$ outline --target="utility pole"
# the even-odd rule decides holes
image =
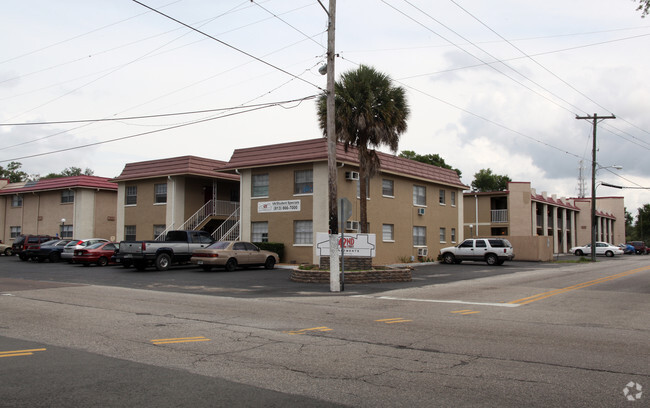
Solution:
[[[576,116],[576,119],[587,120],[593,120],[593,124],[592,169],[591,201],[591,260],[595,262],[596,258],[596,248],[595,250],[596,242],[596,178],[597,164],[596,157],[597,147],[596,136],[598,119],[604,120],[607,119],[617,119],[614,115],[599,117],[596,113],[592,116]]]
[[[336,0],[329,0],[328,19],[327,75],[326,126],[328,154],[329,210],[329,229],[330,251],[330,291],[337,292],[341,290],[340,286],[338,246],[337,237],[338,228],[337,199],[337,180],[336,149],[337,141],[335,123],[335,30]]]

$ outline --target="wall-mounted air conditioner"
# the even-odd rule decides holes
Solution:
[[[359,180],[359,173],[354,171],[347,171],[346,173],[345,171],[345,176],[346,180],[350,181],[355,180]]]
[[[418,248],[418,256],[423,257],[429,256],[428,255],[428,248]]]
[[[418,215],[422,216],[423,215],[425,214],[425,208],[418,208]]]
[[[348,230],[358,231],[359,229],[359,222],[357,221],[346,221],[345,229]]]

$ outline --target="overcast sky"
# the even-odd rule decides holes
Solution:
[[[317,0],[218,0],[146,0],[142,2],[179,21],[175,21],[128,0],[4,1],[0,23],[0,123],[14,126],[0,126],[0,167],[17,160],[28,174],[45,174],[73,166],[92,169],[97,176],[117,177],[126,163],[187,155],[228,161],[234,149],[321,137],[313,97],[326,87],[326,78],[317,72],[325,60],[327,15]],[[620,190],[600,186],[597,195],[623,196],[629,212],[650,201],[650,179],[648,155],[650,148],[650,18],[642,19],[633,0],[510,1],[502,0],[350,0],[337,3],[336,24],[337,75],[365,63],[385,73],[406,90],[412,112],[398,149],[438,154],[462,173],[462,181],[469,185],[478,171],[487,167],[516,181],[529,181],[536,190],[568,197],[577,195],[580,160],[584,159],[586,192],[590,196],[592,123],[575,116],[616,115],[616,119],[598,123],[598,163],[604,167],[621,164],[623,170],[600,169],[597,180],[632,188]],[[190,115],[59,124],[18,126],[22,123],[121,118],[208,110]],[[193,31],[180,21],[213,37]],[[293,101],[269,107],[267,103]]]

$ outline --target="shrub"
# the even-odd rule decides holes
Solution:
[[[268,242],[255,242],[254,244],[259,248],[263,250],[271,251],[277,253],[279,257],[281,262],[284,258],[284,244],[282,243]]]

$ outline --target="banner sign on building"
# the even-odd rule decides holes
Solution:
[[[286,200],[282,201],[258,202],[258,213],[281,212],[289,212],[300,211],[301,207],[301,200]]]
[[[341,248],[343,245],[345,257],[375,257],[376,249],[376,234],[359,234],[344,234],[343,239],[339,236],[337,237],[339,256],[341,255]],[[325,257],[330,255],[329,240],[329,234],[320,232],[316,234],[317,244],[317,255]]]

